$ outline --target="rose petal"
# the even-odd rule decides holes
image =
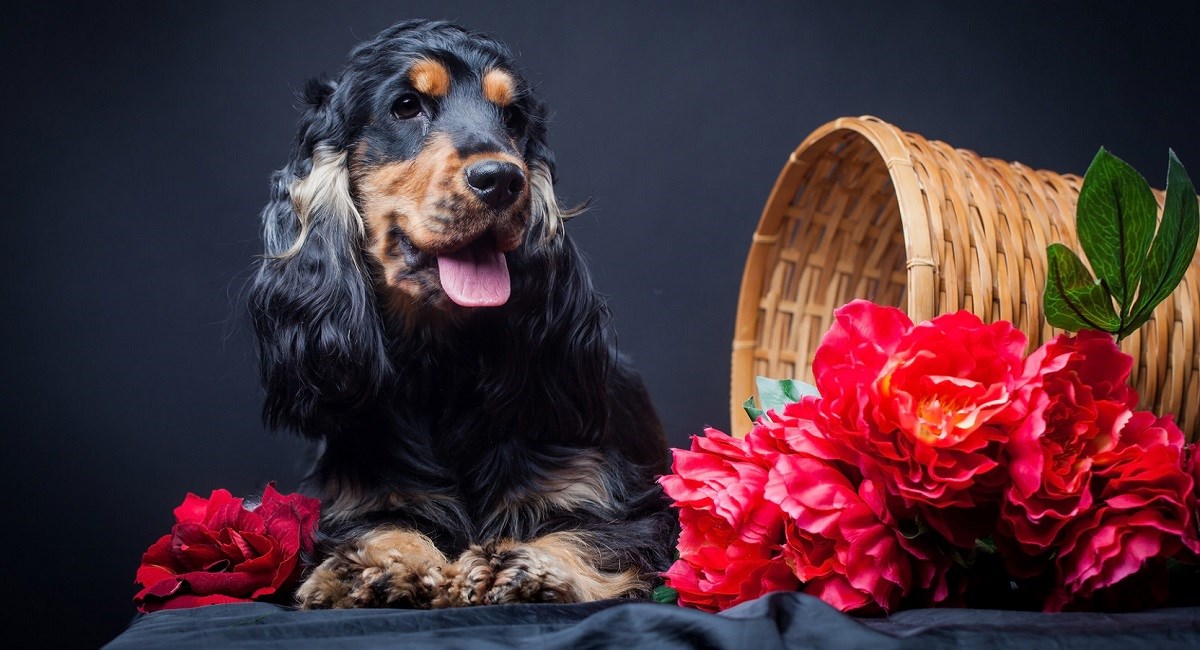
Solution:
[[[263,518],[266,534],[277,540],[283,550],[288,553],[295,553],[302,549],[306,551],[311,550],[312,537],[319,514],[319,501],[299,494],[284,496],[279,494],[271,483],[264,492],[262,503],[257,510]]]
[[[231,505],[237,509],[241,509],[243,500],[235,497],[225,489],[217,489],[212,492],[207,504],[203,521],[205,525],[211,528],[219,528],[223,527],[223,523],[214,521],[214,516],[218,513],[228,509]]]
[[[177,522],[199,523],[203,521],[209,505],[209,500],[189,492],[181,505],[175,508],[173,512]]]

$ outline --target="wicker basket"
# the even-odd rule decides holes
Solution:
[[[754,393],[754,376],[791,377],[811,381],[811,357],[832,321],[833,310],[856,297],[902,308],[916,322],[960,309],[970,310],[986,321],[1010,320],[1029,336],[1031,350],[1058,332],[1044,322],[1041,306],[1047,244],[1059,241],[1078,251],[1073,222],[1081,178],[988,158],[904,131],[876,118],[843,118],[820,127],[799,145],[784,167],[767,202],[751,246],[741,288],[733,346],[731,406],[733,431],[743,435],[750,427],[740,403]],[[1160,414],[1172,413],[1190,438],[1196,430],[1200,400],[1200,353],[1195,310],[1200,303],[1200,266],[1193,262],[1180,287],[1157,309],[1149,323],[1122,342],[1122,349],[1135,357],[1132,380],[1142,398],[1141,406]]]

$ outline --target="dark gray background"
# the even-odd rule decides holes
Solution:
[[[347,4],[231,3],[193,9],[174,2],[7,10],[0,27],[4,136],[0,273],[4,279],[0,371],[5,615],[21,624],[17,639],[96,645],[118,634],[132,613],[133,575],[142,551],[171,526],[171,510],[188,491],[251,493],[273,478],[288,492],[298,481],[299,443],[265,433],[258,422],[260,393],[239,293],[257,246],[257,223],[270,172],[284,162],[297,115],[293,93],[310,74],[337,71],[351,46],[403,17],[446,17],[495,34],[511,46],[556,113],[551,132],[567,201],[595,197],[596,207],[569,226],[591,260],[597,286],[611,297],[623,348],[640,365],[676,446],[707,424],[727,425],[729,346],[742,264],[760,209],[788,152],[811,130],[837,116],[871,113],[916,132],[989,155],[1061,171],[1082,172],[1100,144],[1109,147],[1162,186],[1168,145],[1200,176],[1200,71],[1195,18],[1168,4],[1023,2],[965,3],[664,3],[384,2]]]

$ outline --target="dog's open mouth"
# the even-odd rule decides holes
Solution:
[[[464,307],[489,307],[504,305],[510,296],[511,284],[505,254],[499,250],[493,237],[489,234],[454,252],[437,256],[437,267],[443,290],[454,303]]]

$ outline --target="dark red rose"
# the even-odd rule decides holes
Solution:
[[[1192,514],[1192,525],[1183,540],[1193,555],[1200,556],[1200,443],[1193,442],[1184,448],[1185,459],[1183,465],[1185,470],[1193,480],[1193,491],[1188,500],[1189,510]]]
[[[286,593],[300,574],[300,552],[311,550],[312,538],[319,514],[319,501],[296,494],[280,495],[272,484],[267,486],[258,508],[247,509],[241,500],[223,489],[215,490],[208,499],[189,493],[182,504],[174,510],[176,521],[171,533],[162,537],[146,551],[136,575],[136,583],[143,587],[133,599],[138,610],[144,612],[175,608],[259,600]]]

